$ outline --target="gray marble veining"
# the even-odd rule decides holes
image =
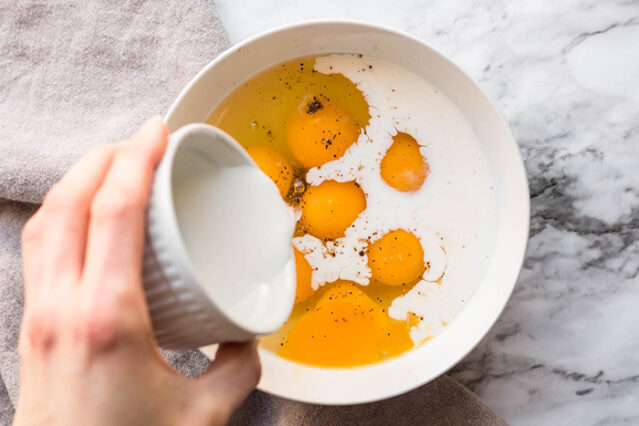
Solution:
[[[217,0],[217,6],[233,42],[279,24],[313,18],[342,18],[359,19],[392,26],[420,37],[452,58],[482,86],[505,116],[520,147],[530,181],[532,210],[531,235],[524,267],[512,298],[499,321],[479,346],[451,372],[514,425],[561,424],[572,425],[639,424],[639,228],[639,1],[553,0],[524,1],[396,0],[389,2],[362,0],[345,1]]]

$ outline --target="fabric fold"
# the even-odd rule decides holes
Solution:
[[[402,395],[373,403],[342,406],[321,406],[285,400],[259,391],[253,392],[231,418],[229,425],[237,426],[270,425],[365,425],[369,426],[402,425],[448,425],[507,426],[505,422],[466,388],[451,378],[444,375],[426,385]]]
[[[210,1],[200,0],[173,1],[169,0],[126,2],[97,1],[85,2],[58,0],[44,3],[3,0],[0,4],[0,158],[0,198],[39,203],[50,186],[58,180],[71,163],[92,145],[115,142],[127,136],[148,117],[154,114],[164,114],[179,92],[196,73],[229,45],[225,32]]]

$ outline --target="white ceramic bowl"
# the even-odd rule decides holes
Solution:
[[[324,404],[353,404],[388,398],[415,388],[441,375],[463,358],[485,335],[501,313],[514,287],[522,264],[529,229],[529,193],[524,169],[517,146],[506,124],[489,99],[472,80],[446,57],[420,40],[394,30],[363,23],[343,21],[317,21],[297,24],[276,29],[249,39],[231,48],[214,60],[197,75],[179,96],[165,117],[170,129],[176,129],[188,123],[206,120],[217,104],[236,87],[257,73],[277,63],[305,55],[335,53],[359,53],[374,56],[403,67],[422,77],[443,92],[465,116],[480,139],[493,171],[496,184],[498,209],[498,233],[494,252],[484,278],[459,314],[436,338],[396,358],[368,366],[344,369],[316,368],[287,361],[265,350],[260,352],[264,372],[258,387],[264,391],[295,400]]]

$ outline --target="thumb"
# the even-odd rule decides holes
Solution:
[[[261,373],[261,367],[257,352],[257,341],[237,343],[227,343],[221,344],[214,359],[207,370],[195,383],[198,388],[197,410],[208,418],[210,423],[225,423],[233,412],[258,384]]]

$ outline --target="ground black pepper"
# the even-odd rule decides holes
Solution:
[[[307,104],[306,108],[306,112],[309,114],[313,114],[318,111],[324,108],[324,107],[320,100],[315,96],[313,96],[313,100]]]

